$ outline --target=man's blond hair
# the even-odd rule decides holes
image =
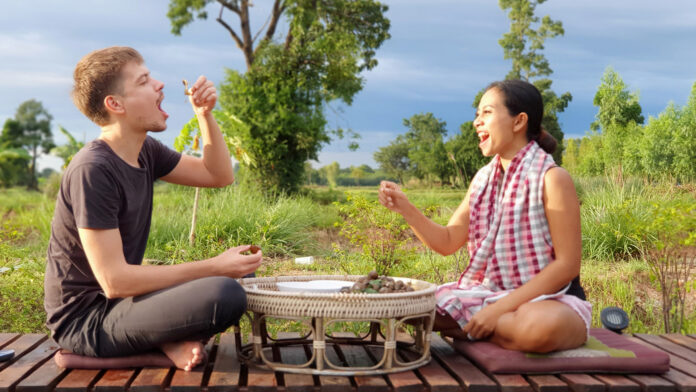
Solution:
[[[74,85],[72,93],[73,100],[78,109],[97,125],[102,126],[108,124],[109,114],[104,105],[104,98],[109,95],[122,92],[122,71],[125,65],[131,62],[142,64],[144,61],[141,55],[134,48],[114,46],[94,51],[83,57],[76,66],[74,73]]]

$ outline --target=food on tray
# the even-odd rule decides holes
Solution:
[[[352,287],[344,287],[340,292],[347,293],[397,293],[414,291],[410,281],[406,283],[400,280],[396,280],[387,276],[379,276],[376,271],[371,271],[367,276],[363,276],[354,283]]]

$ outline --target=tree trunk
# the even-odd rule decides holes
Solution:
[[[195,231],[197,216],[197,207],[198,205],[200,188],[196,187],[194,199],[191,226],[189,237],[189,242],[190,246],[194,246],[195,242]]]
[[[37,190],[38,192],[38,182],[36,176],[36,168],[37,150],[37,146],[35,145],[33,146],[32,163],[30,169],[30,182],[28,188],[32,190]]]

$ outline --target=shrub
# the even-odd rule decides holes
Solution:
[[[410,240],[408,233],[410,229],[400,216],[384,207],[379,202],[367,200],[363,195],[347,193],[347,204],[337,204],[342,221],[335,224],[340,228],[339,235],[349,240],[351,244],[360,247],[362,258],[374,263],[374,269],[381,275],[388,275],[391,269],[414,252],[408,250],[408,244]],[[337,253],[337,257],[344,257],[344,253],[334,243],[334,248]],[[346,269],[346,273],[354,273],[351,271]]]
[[[691,272],[696,266],[696,201],[673,200],[666,202],[653,204],[648,212],[649,222],[643,229],[643,237],[650,238],[653,245],[645,250],[645,258],[656,281],[660,287],[664,331],[668,333],[673,332],[681,332],[684,320],[686,301],[687,295],[696,290],[696,282],[691,277]]]

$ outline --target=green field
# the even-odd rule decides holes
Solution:
[[[340,227],[346,227],[345,211],[355,211],[360,200],[370,213],[399,233],[391,245],[396,251],[390,275],[412,277],[439,283],[456,280],[468,261],[462,250],[453,256],[445,257],[423,248],[405,226],[403,221],[376,204],[377,187],[353,187],[334,189],[316,187],[304,190],[301,196],[270,199],[251,189],[239,186],[200,192],[195,246],[188,245],[194,189],[157,183],[151,233],[145,258],[150,263],[179,263],[213,256],[229,247],[252,243],[263,247],[265,258],[258,276],[301,274],[365,273],[376,268],[374,259],[365,256],[370,244],[355,242],[340,234]],[[593,305],[593,325],[600,326],[599,311],[606,306],[621,306],[631,317],[630,332],[662,332],[663,320],[659,279],[650,267],[651,248],[659,248],[660,232],[665,230],[650,211],[671,211],[678,215],[674,224],[676,236],[685,231],[696,236],[696,187],[628,181],[620,186],[613,181],[599,178],[577,181],[577,188],[582,203],[583,247],[582,282]],[[0,191],[0,315],[0,332],[45,332],[43,304],[43,271],[55,196],[13,188]],[[461,189],[405,189],[411,200],[437,222],[445,223],[464,195]],[[694,283],[693,270],[691,279],[685,282],[687,294],[682,332],[696,334],[696,313],[694,309]],[[293,257],[315,255],[314,265],[295,265]]]

